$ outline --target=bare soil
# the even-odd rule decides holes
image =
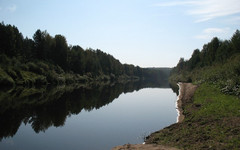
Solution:
[[[160,145],[152,144],[138,144],[134,145],[130,144],[126,144],[126,145],[114,147],[112,150],[178,150],[178,149],[170,147]]]
[[[179,113],[178,119],[178,123],[180,123],[184,120],[185,116],[183,114],[183,105],[187,103],[190,103],[192,100],[192,98],[194,95],[195,90],[196,92],[197,86],[192,84],[193,83],[180,83],[178,84],[180,89],[179,92],[179,94],[177,104],[178,109]]]

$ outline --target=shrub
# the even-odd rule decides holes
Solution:
[[[9,64],[10,64],[11,61],[10,60],[5,54],[1,54],[0,57],[0,63],[2,64],[6,64],[4,65]]]
[[[49,71],[51,72],[47,72],[46,77],[47,82],[52,83],[50,84],[55,84],[60,85],[65,83],[66,81],[65,77],[56,73],[55,71]]]
[[[44,72],[44,70],[36,65],[35,63],[31,62],[30,62],[27,64],[29,68],[29,71],[39,74],[43,74]]]
[[[14,79],[18,78],[17,77],[17,73],[11,68],[8,68],[7,71],[8,75],[12,77]]]
[[[74,75],[68,74],[66,74],[65,77],[65,83],[67,84],[71,84],[75,82],[76,80],[74,79],[76,79]]]
[[[47,71],[46,78],[47,82],[53,84],[57,84],[57,73],[56,75],[55,71],[49,71],[48,73]]]
[[[65,84],[66,81],[64,77],[63,76],[59,76],[58,78],[57,76],[57,84],[60,85]]]
[[[13,79],[0,67],[0,86],[13,86],[15,84]]]
[[[38,76],[37,78],[36,76],[35,83],[37,85],[46,85],[47,84],[47,80],[46,77],[42,76]]]
[[[19,67],[21,64],[21,62],[15,57],[14,56],[11,60],[12,66]]]
[[[28,71],[29,69],[28,65],[24,64],[21,64],[20,66],[20,70],[21,69],[25,71]]]
[[[55,73],[62,74],[64,73],[63,69],[59,66],[58,65],[54,67],[54,70],[57,72]]]
[[[49,71],[49,67],[46,63],[42,62],[39,62],[37,63],[38,67],[42,68],[45,72],[48,71]]]

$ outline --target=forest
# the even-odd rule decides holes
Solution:
[[[207,82],[214,85],[221,90],[224,94],[230,94],[240,96],[240,31],[236,29],[236,31],[232,36],[230,40],[220,40],[219,38],[215,37],[208,43],[203,46],[202,50],[197,49],[193,51],[191,58],[189,60],[185,60],[181,57],[177,65],[171,72],[170,80],[172,83],[183,82],[192,82],[198,84],[202,83]]]
[[[129,64],[123,64],[111,55],[104,52],[98,49],[95,50],[90,48],[84,49],[78,45],[73,46],[68,44],[66,38],[62,35],[58,35],[52,36],[46,31],[37,30],[34,34],[32,39],[27,37],[24,38],[22,33],[18,29],[17,27],[10,25],[6,25],[0,22],[0,86],[11,86],[20,85],[27,86],[51,84],[55,85],[76,83],[103,82],[112,81],[123,82],[131,80],[165,80],[170,72],[169,68],[162,69],[150,68],[143,68]]]

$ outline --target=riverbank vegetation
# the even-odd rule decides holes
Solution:
[[[79,45],[68,45],[66,38],[62,35],[58,35],[52,36],[46,31],[37,30],[34,34],[32,39],[28,38],[24,38],[22,34],[17,27],[10,25],[6,25],[0,22],[0,86],[12,86],[19,85],[23,86],[44,85],[48,84],[57,85],[76,83],[107,82],[111,81],[122,82],[133,80],[142,80],[146,79],[157,80],[165,80],[167,77],[165,72],[170,72],[169,68],[165,69],[141,68],[141,67],[122,63],[111,55],[104,52],[98,49],[95,50],[90,48],[86,49],[81,48]]]
[[[240,100],[236,96],[223,94],[220,90],[213,85],[206,83],[200,85],[194,95],[192,101],[183,103],[183,107],[185,118],[183,122],[174,124],[168,127],[154,133],[147,138],[146,143],[152,143],[177,147],[181,149],[236,149],[236,150],[240,148],[240,135],[238,134],[240,130],[239,126],[240,118]]]
[[[240,137],[239,133],[240,129],[239,125],[240,121],[240,98],[239,100],[240,92],[240,33],[238,29],[233,35],[231,39],[223,41],[215,37],[209,43],[204,45],[202,50],[194,50],[192,57],[188,60],[181,58],[177,66],[173,68],[169,79],[173,86],[178,82],[191,82],[198,85],[198,88],[189,102],[182,102],[183,113],[185,117],[183,122],[174,124],[162,130],[156,132],[152,134],[147,138],[146,142],[167,145],[180,148],[181,149],[240,149]]]
[[[212,39],[209,43],[204,45],[201,51],[197,49],[193,51],[192,57],[188,60],[184,60],[184,58],[180,59],[176,67],[174,67],[171,73],[170,81],[173,83],[180,82],[192,82],[198,84],[206,82],[216,85],[221,91],[227,94],[231,94],[233,95],[240,96],[240,37],[240,32],[238,29],[233,35],[230,40],[221,40],[216,37]]]

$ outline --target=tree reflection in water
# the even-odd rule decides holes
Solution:
[[[79,114],[83,110],[90,111],[94,109],[98,109],[105,105],[109,104],[121,94],[140,90],[140,89],[149,87],[154,88],[154,87],[163,88],[169,88],[168,82],[160,82],[162,83],[150,82],[145,81],[143,82],[129,82],[125,84],[119,84],[91,85],[78,85],[64,86],[52,87],[30,88],[17,87],[17,88],[9,90],[0,90],[0,141],[2,138],[13,137],[17,133],[18,129],[22,123],[27,124],[31,124],[33,130],[37,133],[46,131],[49,127],[54,126],[56,127],[63,126],[66,120],[66,118],[72,114]]]

